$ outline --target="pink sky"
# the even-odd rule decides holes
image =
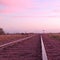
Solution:
[[[42,32],[43,29],[47,31],[45,32],[60,32],[60,0],[48,0],[50,1],[44,0],[0,0],[0,27],[5,28],[3,29],[7,32]]]

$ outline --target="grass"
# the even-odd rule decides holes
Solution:
[[[48,35],[50,38],[60,40],[60,34],[56,33],[53,33]]]
[[[23,38],[30,36],[28,35],[0,35],[0,42],[9,41],[11,41]]]

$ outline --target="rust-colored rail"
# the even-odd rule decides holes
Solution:
[[[30,36],[22,39],[21,39],[11,42],[0,45],[0,48],[2,48],[13,44],[19,42],[26,40],[34,36]]]

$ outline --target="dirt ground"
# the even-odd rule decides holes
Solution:
[[[6,47],[4,48],[0,48],[0,60],[42,60],[42,55],[41,51],[42,53],[41,48],[41,43],[40,36],[36,35],[38,36],[34,36],[34,37],[24,41],[14,44],[11,46]]]
[[[43,39],[46,50],[47,54],[48,60],[60,60],[60,40],[53,39],[51,38],[47,35],[43,35]]]

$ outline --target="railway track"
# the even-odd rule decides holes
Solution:
[[[0,48],[4,48],[8,46],[9,44],[9,46],[22,41],[26,40],[33,37],[34,36],[29,36],[31,37],[28,37],[21,39],[15,41],[9,42],[7,44],[7,42],[1,45],[0,44]]]
[[[42,36],[40,35],[35,35],[21,39],[11,42],[0,45],[0,60],[48,60],[46,52],[44,45]]]
[[[60,40],[56,39],[51,39],[53,38],[49,37],[50,36],[46,34],[44,35],[43,36],[43,40],[47,54],[48,60],[60,60]]]
[[[42,51],[42,60],[48,60],[47,54],[45,48],[43,41],[42,35],[41,37],[41,41]]]

